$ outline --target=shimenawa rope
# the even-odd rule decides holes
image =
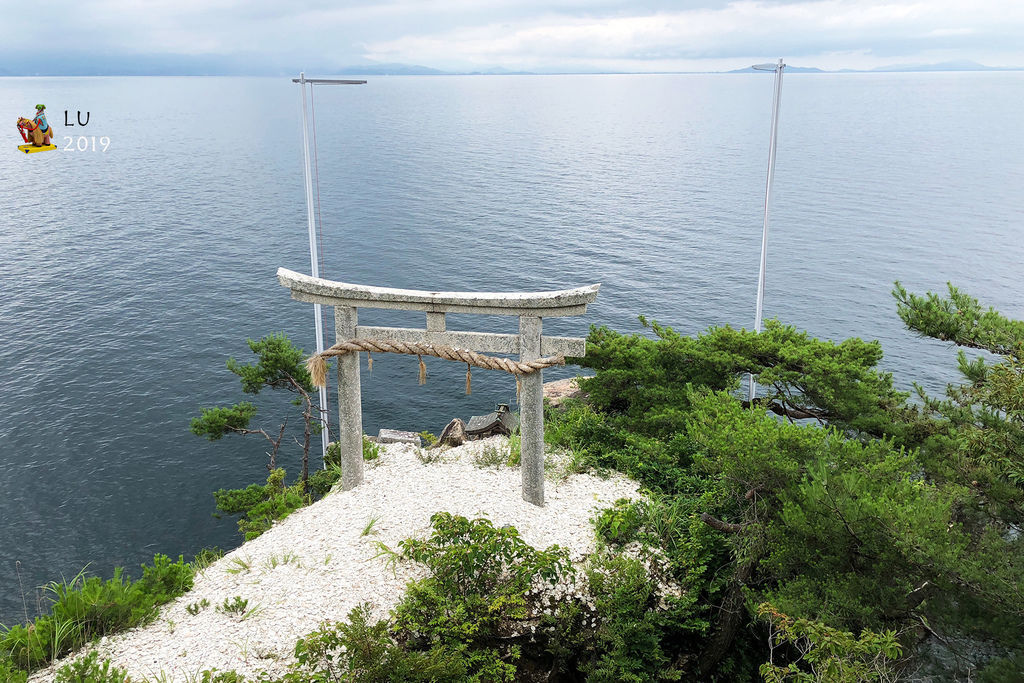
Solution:
[[[414,342],[402,342],[391,340],[363,339],[351,339],[346,341],[342,341],[307,359],[307,366],[314,386],[326,386],[327,358],[362,351],[373,352],[415,355],[419,357],[419,383],[424,384],[426,380],[426,369],[422,359],[423,355],[462,362],[467,364],[466,393],[471,393],[470,375],[472,366],[506,372],[516,376],[518,389],[519,376],[565,363],[564,356],[560,355],[525,361],[483,355],[469,350],[448,346]],[[372,370],[372,357],[369,364]]]

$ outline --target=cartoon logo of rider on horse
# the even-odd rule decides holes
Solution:
[[[32,120],[20,116],[17,123],[18,130],[26,144],[18,146],[19,150],[28,153],[57,149],[52,142],[53,136],[53,129],[47,121],[45,114],[45,105],[39,103],[36,107],[36,115]]]

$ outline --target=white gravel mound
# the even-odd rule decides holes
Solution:
[[[295,641],[325,621],[341,621],[359,603],[370,602],[376,617],[382,617],[399,602],[408,581],[425,575],[422,566],[404,561],[392,569],[379,554],[378,541],[396,549],[401,539],[428,536],[431,514],[442,510],[472,518],[485,516],[496,526],[512,524],[527,543],[542,549],[555,543],[568,549],[574,562],[593,552],[595,541],[591,517],[620,498],[636,498],[638,484],[619,475],[604,479],[590,475],[548,476],[545,507],[536,507],[521,499],[520,468],[478,467],[473,461],[508,449],[506,437],[495,437],[443,452],[440,461],[425,463],[421,455],[437,458],[436,451],[423,451],[407,444],[382,445],[380,459],[367,463],[365,483],[351,491],[335,490],[319,502],[298,511],[255,540],[244,544],[196,576],[194,590],[162,608],[159,618],[148,626],[104,639],[96,649],[135,678],[147,677],[163,681],[190,681],[203,669],[235,670],[244,675],[284,672],[292,658]],[[248,601],[245,616],[216,609],[237,596]],[[33,676],[30,681],[50,681],[60,663]],[[210,604],[193,616],[186,608],[205,600]]]

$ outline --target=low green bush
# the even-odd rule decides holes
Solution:
[[[97,651],[92,651],[88,655],[62,667],[57,672],[53,683],[132,683],[125,670],[113,666],[109,659],[100,661]]]
[[[617,545],[624,545],[634,539],[641,524],[641,505],[628,499],[618,499],[613,507],[600,512],[594,522],[597,536],[609,543]]]
[[[509,456],[506,464],[510,467],[520,466],[521,460],[521,436],[519,433],[515,433],[510,435],[508,440]]]
[[[25,683],[29,672],[17,666],[7,655],[0,655],[0,681],[7,683]]]
[[[353,609],[345,622],[324,626],[298,642],[295,652],[297,661],[281,683],[302,683],[404,681],[519,681],[523,648],[530,647],[532,653],[546,654],[526,624],[539,622],[529,601],[529,592],[538,582],[555,582],[573,572],[565,550],[555,546],[539,551],[525,543],[513,527],[496,528],[488,521],[438,513],[432,517],[433,534],[425,540],[407,539],[391,555],[420,562],[429,568],[430,576],[410,584],[403,599],[388,619],[373,622],[367,604]]]
[[[295,648],[296,661],[287,674],[272,683],[332,683],[344,681],[354,683],[375,683],[383,681],[469,681],[464,654],[441,643],[425,651],[403,647],[395,637],[390,624],[383,619],[372,623],[369,605],[358,606],[349,612],[347,621],[332,625],[324,624],[316,631],[299,640]],[[260,681],[271,682],[265,678]]]
[[[587,575],[598,621],[595,643],[588,661],[581,662],[580,668],[586,673],[588,681],[607,683],[679,680],[681,672],[671,665],[671,658],[662,647],[670,631],[672,612],[658,608],[659,598],[656,585],[642,562],[637,559],[620,555],[609,555],[601,558],[588,570]]]
[[[380,445],[373,441],[365,435],[362,436],[362,451],[364,460],[374,460],[378,458],[380,454]],[[329,444],[326,452],[325,463],[329,469],[333,466],[341,466],[340,443],[336,441]]]
[[[221,489],[213,493],[218,508],[221,512],[231,515],[241,515],[237,525],[247,541],[257,537],[272,527],[275,521],[283,519],[295,510],[308,505],[311,501],[310,497],[304,494],[301,483],[291,486],[285,486],[285,470],[280,467],[271,471],[264,485],[252,484],[243,489]]]
[[[211,547],[203,548],[196,554],[191,563],[196,571],[202,571],[224,556],[225,552],[220,548],[215,546]]]
[[[362,444],[363,460],[370,461],[378,459],[380,455],[380,446],[365,436],[363,436]]]
[[[760,667],[760,672],[766,683],[865,683],[897,680],[897,661],[903,652],[895,631],[875,632],[865,628],[858,637],[849,632],[838,630],[816,621],[804,619],[795,619],[780,612],[768,602],[758,605],[758,615],[770,625],[771,631],[769,649],[785,648],[798,654],[798,660],[776,664],[784,657],[772,657]]]
[[[513,527],[496,528],[486,519],[471,519],[442,512],[432,516],[433,535],[425,540],[408,539],[400,543],[401,556],[425,564],[431,572],[429,576],[408,586],[406,596],[394,611],[395,625],[407,648],[426,652],[441,645],[461,654],[467,669],[467,680],[514,681],[523,638],[502,631],[521,623],[529,616],[528,592],[537,580],[554,583],[573,570],[565,550],[555,545],[540,551],[525,543]]]
[[[226,597],[222,604],[217,607],[217,610],[223,613],[228,614],[242,615],[246,613],[248,605],[248,600],[236,595],[230,600]]]
[[[186,606],[186,610],[191,616],[196,616],[205,609],[209,607],[210,603],[208,599],[204,598],[201,601],[193,602]]]
[[[112,577],[105,581],[98,577],[85,575],[84,570],[70,581],[52,582],[44,587],[51,600],[50,613],[39,617],[31,624],[0,627],[0,651],[6,654],[10,663],[1,666],[13,666],[25,671],[31,671],[65,655],[92,640],[146,623],[155,617],[158,607],[192,589],[195,569],[180,556],[174,563],[167,556],[157,554],[151,566],[142,565],[142,578],[134,582],[125,576],[121,568],[115,569]]]
[[[314,495],[321,497],[325,496],[341,478],[341,471],[340,466],[334,465],[329,465],[327,469],[322,470],[318,470],[310,475],[308,480],[309,486]]]
[[[325,469],[317,471],[309,475],[309,487],[315,496],[320,497],[327,495],[336,483],[341,480],[342,475],[340,453],[340,446],[338,442],[331,442],[328,446],[325,461]],[[362,451],[364,460],[371,461],[378,459],[380,455],[380,446],[364,435],[362,442]]]
[[[325,461],[325,469],[317,471],[309,475],[309,488],[318,497],[324,497],[342,477],[340,450],[339,442],[331,442],[328,446]],[[380,455],[380,446],[364,435],[362,442],[362,451],[364,460],[371,461],[378,459]]]

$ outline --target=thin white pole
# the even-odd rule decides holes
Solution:
[[[769,156],[765,194],[762,241],[759,268],[758,286],[755,319],[755,332],[759,333],[762,328],[763,302],[766,279],[766,258],[769,223],[769,207],[774,175],[779,113],[783,73],[785,66],[781,57],[774,66],[775,76],[775,81],[771,125]],[[751,373],[749,388],[749,400],[752,404],[756,395],[756,383]],[[766,65],[756,65],[756,69]]]
[[[315,219],[314,215],[312,175],[308,125],[308,113],[306,97],[306,80],[302,71],[299,78],[303,117],[303,144],[309,243],[311,264],[311,275],[316,278],[320,277],[317,249]],[[323,428],[321,432],[322,450],[325,467],[329,441],[327,395],[326,382],[325,386],[319,387],[319,407]],[[321,304],[315,303],[314,308],[316,343],[316,349],[319,354],[324,350],[324,338],[321,308]],[[311,82],[310,88],[314,87]]]

